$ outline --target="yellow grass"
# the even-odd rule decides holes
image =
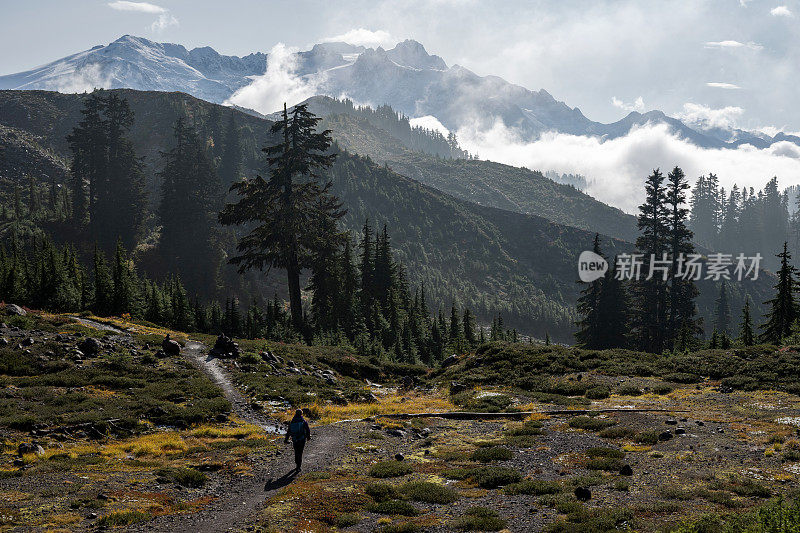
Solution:
[[[352,403],[344,406],[315,403],[310,406],[316,417],[318,423],[327,424],[345,420],[360,419],[389,414],[440,412],[444,412],[456,410],[455,406],[450,402],[447,394],[443,392],[436,392],[427,394],[412,392],[401,394],[395,391],[391,391],[381,395],[376,403]],[[401,402],[401,398],[406,399]]]

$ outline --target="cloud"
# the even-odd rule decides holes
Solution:
[[[648,125],[632,129],[627,136],[605,141],[597,137],[580,136],[548,132],[533,142],[526,142],[498,120],[491,129],[480,131],[472,127],[459,129],[458,134],[461,146],[473,153],[480,153],[481,158],[534,169],[554,169],[560,172],[587,175],[588,185],[586,192],[599,200],[633,213],[642,201],[644,180],[654,167],[665,171],[679,165],[692,180],[702,174],[716,173],[727,190],[734,183],[743,186],[761,187],[773,176],[778,176],[783,187],[800,183],[800,148],[788,142],[777,143],[766,149],[758,149],[745,144],[735,149],[707,149],[696,146],[676,136],[666,124]]]
[[[290,106],[301,102],[317,94],[322,78],[318,75],[298,76],[296,72],[297,68],[297,49],[288,47],[282,43],[278,43],[269,51],[266,71],[263,75],[255,77],[250,84],[238,90],[224,103],[233,104],[252,109],[264,114],[268,114],[283,108],[284,101]]]
[[[790,9],[787,6],[784,5],[773,8],[770,12],[771,16],[789,17],[793,17],[794,15]]]
[[[322,42],[345,42],[354,45],[371,47],[384,46],[388,46],[397,42],[387,31],[379,30],[374,31],[364,28],[358,28],[339,35],[322,39]]]
[[[753,50],[759,50],[763,49],[763,46],[757,43],[751,41],[746,43],[734,40],[725,40],[723,41],[709,41],[704,44],[704,48],[717,49],[738,49],[745,48]]]
[[[76,68],[73,72],[63,71],[53,76],[53,81],[47,83],[47,89],[63,93],[77,93],[90,92],[96,89],[107,88],[111,88],[111,77],[109,73],[104,74],[100,64],[95,63]]]
[[[409,119],[411,127],[421,127],[429,130],[438,131],[445,136],[449,135],[449,130],[435,117],[431,115]]]
[[[705,84],[709,87],[730,90],[740,89],[741,87],[737,85],[731,83],[721,82],[708,82]]]
[[[119,0],[106,4],[113,9],[120,11],[143,13],[158,15],[156,19],[150,26],[150,30],[154,32],[159,32],[171,26],[176,26],[180,23],[166,8],[146,2],[136,2],[124,0]]]
[[[634,111],[640,112],[644,111],[645,107],[642,95],[638,97],[633,103],[629,104],[622,101],[617,98],[612,96],[612,105],[619,108],[629,112]]]
[[[675,114],[676,117],[687,123],[700,126],[706,128],[730,128],[735,127],[735,122],[744,112],[743,108],[736,106],[728,106],[716,109],[701,104],[689,103],[684,103],[682,112]]]

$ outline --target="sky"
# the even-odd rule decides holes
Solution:
[[[106,44],[127,33],[192,47],[209,45],[221,53],[241,55],[256,51],[268,51],[277,43],[304,49],[317,42],[341,36],[370,45],[390,46],[406,38],[416,39],[451,65],[457,63],[483,75],[494,74],[533,90],[543,88],[594,120],[611,123],[631,111],[661,110],[673,116],[701,116],[748,129],[769,128],[800,132],[800,106],[795,106],[800,73],[800,0],[701,0],[660,2],[619,0],[567,1],[482,1],[478,0],[334,1],[154,0],[150,3],[118,1],[3,1],[0,25],[0,75],[21,71],[99,44]]]
[[[319,42],[341,40],[356,44],[389,48],[408,37],[423,43],[429,53],[440,55],[450,66],[459,64],[481,75],[496,75],[532,90],[544,89],[597,122],[613,122],[633,111],[659,110],[688,122],[769,132],[800,132],[800,108],[797,104],[800,75],[800,0],[671,0],[666,2],[623,0],[422,0],[256,1],[234,0],[113,0],[29,1],[0,0],[0,75],[22,71],[130,34],[191,47],[210,46],[222,54],[243,55],[259,51],[281,57]],[[774,175],[783,186],[800,184],[800,148],[785,142],[760,151],[748,146],[733,150],[701,150],[661,126],[645,126],[613,141],[551,133],[533,141],[520,139],[501,123],[490,129],[466,128],[457,132],[462,146],[483,158],[540,170],[582,174],[589,179],[589,194],[632,213],[642,200],[642,182],[654,167],[668,169],[680,164],[691,178],[714,171],[728,190],[734,183],[759,189]],[[298,101],[305,86],[276,61],[271,75],[258,78],[248,89],[258,99],[286,100],[296,93]]]

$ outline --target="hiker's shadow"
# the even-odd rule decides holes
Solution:
[[[277,479],[269,479],[265,485],[264,490],[269,491],[281,488],[286,486],[292,482],[296,478],[298,471],[293,469],[285,474],[281,477]]]

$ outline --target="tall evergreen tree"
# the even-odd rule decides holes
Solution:
[[[652,267],[651,260],[662,261],[669,249],[669,213],[666,203],[666,193],[663,174],[657,168],[646,180],[645,188],[646,194],[645,203],[639,207],[638,224],[641,233],[636,242],[637,250],[643,254],[644,272],[649,279],[640,280],[636,284],[637,293],[636,332],[640,349],[651,352],[660,353],[666,346],[668,326],[668,312],[667,283],[661,271]],[[669,264],[658,266],[671,268]]]
[[[778,344],[791,333],[792,325],[798,317],[798,309],[794,296],[797,287],[796,270],[790,263],[791,256],[788,250],[788,243],[784,243],[783,251],[777,255],[780,261],[780,268],[777,273],[778,280],[774,288],[776,292],[775,297],[764,303],[770,308],[766,317],[766,322],[761,326],[762,332],[759,337],[760,342]]]
[[[745,346],[752,346],[755,342],[755,337],[752,323],[749,296],[746,296],[744,306],[742,310],[742,320],[740,328],[739,341]]]
[[[230,260],[242,272],[252,268],[278,267],[286,269],[292,324],[297,331],[305,331],[301,299],[300,276],[302,268],[308,266],[311,251],[308,247],[310,243],[317,242],[319,226],[312,225],[322,217],[338,219],[344,215],[339,200],[330,192],[331,182],[321,182],[320,172],[332,164],[336,154],[326,153],[331,143],[329,130],[317,132],[316,127],[320,119],[310,112],[305,105],[296,105],[290,115],[284,106],[282,119],[274,123],[271,129],[272,135],[282,135],[282,141],[264,149],[268,156],[270,178],[266,180],[259,176],[233,184],[230,189],[239,195],[239,202],[225,206],[218,217],[223,225],[254,224],[253,230],[239,240],[237,247],[239,254]]]
[[[616,257],[613,264],[605,273],[602,284],[597,308],[601,310],[598,317],[598,329],[600,333],[600,339],[597,347],[601,349],[622,348],[627,347],[630,328],[629,300],[626,289],[621,280],[617,278],[615,273]]]
[[[715,304],[715,314],[714,327],[717,332],[722,335],[727,336],[730,334],[730,324],[731,318],[726,285],[724,279],[720,284],[719,294]]]
[[[600,348],[602,343],[601,316],[605,311],[600,307],[600,301],[603,281],[603,277],[585,284],[577,301],[577,310],[582,318],[577,322],[578,330],[575,334],[576,343],[582,347],[593,349]],[[602,257],[599,234],[597,232],[593,241],[593,252]]]

